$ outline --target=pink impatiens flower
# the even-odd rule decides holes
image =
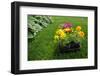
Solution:
[[[70,23],[64,23],[63,29],[64,28],[71,28],[72,26],[72,24]]]

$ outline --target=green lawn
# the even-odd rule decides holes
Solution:
[[[28,39],[28,60],[45,60],[60,59],[73,59],[82,58],[86,58],[88,57],[88,53],[86,52],[88,52],[87,41],[87,32],[88,24],[87,26],[88,22],[87,24],[88,20],[87,17],[70,17],[66,16],[68,17],[60,16],[52,16],[52,21],[54,22],[50,24],[45,28],[43,28],[43,30],[37,33],[36,37],[32,39]],[[82,42],[81,46],[82,46],[80,50],[81,51],[73,52],[64,53],[62,54],[63,53],[58,53],[56,50],[56,46],[54,42],[54,36],[55,32],[59,25],[64,23],[65,22],[70,22],[74,25],[72,26],[75,27],[79,25],[81,26],[83,31],[85,32],[85,38]]]

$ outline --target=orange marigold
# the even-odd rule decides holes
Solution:
[[[79,37],[84,37],[85,33],[82,31],[81,30],[78,34],[81,36]]]
[[[65,27],[64,32],[72,32],[72,29],[70,28],[66,28]]]
[[[77,26],[76,29],[78,31],[82,30],[81,29],[81,26]]]

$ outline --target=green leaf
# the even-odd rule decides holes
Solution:
[[[28,32],[32,32],[32,34],[31,35],[29,35],[29,38],[32,37],[31,35],[33,35],[33,37],[36,36],[37,32],[41,31],[44,27],[47,27],[48,24],[51,23],[51,19],[50,16],[36,16],[36,15],[28,15],[28,27],[30,30],[28,30]],[[30,33],[29,34],[30,34]]]

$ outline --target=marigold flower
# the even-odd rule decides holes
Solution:
[[[65,32],[61,29],[58,29],[56,32],[57,35],[60,35]]]
[[[76,29],[78,31],[82,30],[81,29],[81,26],[77,26]]]
[[[65,33],[64,30],[61,29],[59,29],[56,31],[56,34],[57,36],[54,37],[57,39],[59,37],[60,39],[64,39],[66,37],[66,35]],[[57,37],[57,36],[59,36]]]
[[[81,36],[79,37],[84,37],[84,35],[85,35],[83,31],[80,31],[78,34]]]
[[[70,28],[65,28],[64,31],[67,32],[72,32],[72,29]]]
[[[61,38],[59,39],[63,39],[67,36],[66,35],[65,33],[61,33],[59,37]]]

